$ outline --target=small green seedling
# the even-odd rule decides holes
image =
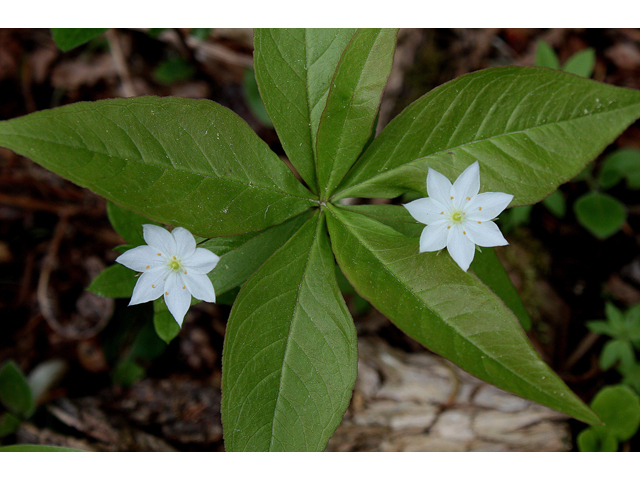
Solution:
[[[30,417],[35,412],[35,401],[26,379],[14,361],[6,361],[0,368],[0,403],[5,407],[7,411],[0,415],[0,438],[14,432],[18,427],[22,421]]]
[[[613,338],[604,345],[600,358],[600,366],[605,370],[610,368],[618,362],[625,368],[630,368],[635,362],[634,348],[639,350],[640,346],[640,304],[634,306],[623,313],[611,303],[607,303],[605,309],[607,320],[593,321],[587,322],[587,326],[592,332],[606,335]]]
[[[618,450],[619,443],[629,440],[637,431],[640,424],[640,399],[629,387],[622,385],[617,385],[604,388],[597,394],[590,405],[593,411],[597,413],[605,425],[590,427],[582,431],[577,438],[579,450],[585,452],[614,452]]]

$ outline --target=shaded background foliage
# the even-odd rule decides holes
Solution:
[[[223,450],[219,411],[222,344],[229,307],[224,304],[200,304],[190,309],[181,335],[166,348],[150,328],[151,304],[126,308],[126,301],[103,299],[83,291],[92,279],[118,256],[111,249],[124,242],[107,223],[105,200],[60,178],[12,152],[0,148],[0,310],[0,363],[13,358],[25,374],[52,359],[60,359],[56,382],[45,389],[38,403],[48,403],[13,435],[3,438],[3,444],[53,442],[72,447],[112,450]],[[83,46],[63,53],[53,44],[49,30],[4,30],[0,30],[0,119],[79,101],[138,95],[167,95],[211,99],[237,112],[280,157],[284,153],[256,98],[252,75],[252,30],[112,30]],[[603,241],[591,236],[577,221],[571,209],[561,221],[539,204],[531,209],[528,223],[514,221],[506,230],[511,246],[499,252],[534,321],[529,337],[545,359],[587,403],[603,385],[617,383],[621,376],[614,370],[602,371],[597,358],[607,339],[586,329],[586,321],[604,318],[605,299],[625,308],[640,302],[640,206],[635,192],[621,183],[608,191],[626,205],[629,214],[621,231]],[[404,30],[400,31],[393,70],[381,106],[379,129],[411,102],[435,86],[469,72],[497,65],[534,65],[536,41],[545,39],[555,50],[562,64],[576,52],[591,46],[597,52],[593,79],[620,86],[640,88],[640,30],[455,30]],[[361,337],[379,337],[408,353],[425,350],[373,311],[346,287],[344,291]],[[619,147],[640,148],[640,127],[636,122],[595,163],[600,166],[606,154]],[[560,188],[569,205],[589,190],[586,183],[570,182]],[[625,447],[636,449],[634,438]]]

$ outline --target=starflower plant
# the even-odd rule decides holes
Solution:
[[[203,248],[196,248],[196,242],[192,234],[184,228],[178,227],[169,232],[158,226],[146,224],[143,227],[143,236],[148,245],[138,246],[123,253],[116,261],[128,268],[141,273],[133,291],[129,305],[134,305],[155,300],[164,294],[164,300],[169,311],[181,327],[192,297],[209,302],[215,302],[215,291],[210,279],[206,275],[218,264],[219,256]]]
[[[146,97],[83,102],[0,122],[0,143],[148,220],[187,229],[199,237],[198,246],[219,255],[218,265],[208,275],[217,296],[237,294],[227,323],[222,360],[222,417],[226,450],[323,450],[347,409],[357,373],[357,333],[335,278],[336,262],[356,291],[409,336],[483,380],[592,424],[600,423],[596,416],[539,357],[519,323],[525,309],[491,246],[474,255],[473,245],[500,245],[504,240],[491,221],[504,207],[536,204],[578,173],[640,115],[640,93],[545,68],[501,67],[472,72],[434,89],[415,101],[375,135],[380,101],[393,61],[396,31],[387,29],[256,29],[254,63],[260,95],[295,174],[237,114],[209,100]],[[179,256],[176,249],[156,247],[170,263],[136,260],[136,269],[159,269],[138,288],[169,277],[168,304],[174,292],[192,288],[179,273],[189,259]],[[347,198],[395,198],[407,193],[431,196],[408,209],[398,204],[361,205],[341,201]],[[122,282],[132,294],[132,272],[116,264],[98,276],[103,286]],[[153,303],[156,313],[167,300],[161,296]],[[451,256],[429,251],[446,245]],[[478,169],[482,171],[482,191],[507,193],[479,193]],[[129,245],[143,244],[132,236]],[[151,298],[151,286],[141,298]],[[170,341],[179,331],[162,337]],[[191,294],[207,297],[195,288]]]
[[[453,185],[445,176],[430,168],[427,175],[426,186],[429,197],[415,200],[404,206],[417,221],[427,225],[422,232],[420,239],[420,253],[438,251],[446,247],[452,258],[466,272],[474,258],[476,244],[481,247],[503,246],[508,244],[496,224],[492,221],[506,208],[513,198],[513,195],[496,192],[486,192],[478,195],[480,187],[480,176],[479,165],[476,160],[456,180]]]

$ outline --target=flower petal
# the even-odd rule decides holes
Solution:
[[[196,248],[196,244],[195,240],[193,236],[189,231],[181,227],[177,227],[172,230],[171,234],[174,239],[176,244],[176,248],[175,255],[181,259],[185,259],[191,256],[195,252]]]
[[[420,239],[420,246],[419,251],[420,253],[427,252],[434,252],[443,249],[447,244],[448,222],[444,221],[440,221],[425,227],[422,232]]]
[[[453,203],[456,208],[460,208],[468,201],[478,194],[480,186],[480,178],[479,163],[476,161],[464,170],[455,181],[451,189],[451,196],[454,196]]]
[[[191,295],[197,299],[214,303],[216,299],[215,292],[211,281],[207,275],[194,273],[190,273],[186,275],[182,275],[182,278]]]
[[[203,248],[197,248],[192,256],[183,260],[182,264],[188,272],[191,272],[201,274],[207,274],[216,266],[220,258],[219,256],[208,250]]]
[[[471,199],[471,201],[466,204],[464,210],[467,219],[473,221],[487,221],[496,218],[509,204],[513,200],[513,195],[499,192],[486,192],[478,195]]]
[[[467,271],[474,257],[475,251],[475,245],[464,232],[462,225],[453,225],[449,232],[447,243],[447,249],[453,260],[465,271]]]
[[[450,181],[445,176],[433,169],[429,167],[426,184],[428,196],[444,205],[450,204],[450,191],[452,186]]]
[[[428,225],[440,220],[444,219],[444,214],[447,213],[447,209],[439,202],[431,198],[421,198],[403,205],[408,211],[414,219],[421,223]]]
[[[166,263],[162,256],[156,255],[161,252],[157,249],[147,245],[143,245],[131,249],[121,254],[115,261],[130,269],[140,272],[144,272],[152,268],[163,265]]]
[[[464,223],[464,227],[470,240],[481,247],[488,247],[508,245],[508,243],[495,223],[491,221],[487,221],[480,223],[468,221]]]
[[[165,285],[164,299],[169,311],[177,322],[181,327],[185,316],[189,308],[191,300],[191,295],[184,282],[182,281],[185,275],[180,275],[175,273],[170,275]]]
[[[163,293],[164,286],[166,277],[169,272],[167,268],[163,266],[160,266],[149,270],[142,274],[135,285],[129,305],[134,305],[154,300],[160,297]]]
[[[176,254],[176,243],[173,236],[165,229],[156,225],[144,224],[143,227],[143,237],[147,244],[159,250],[164,254],[171,256]]]

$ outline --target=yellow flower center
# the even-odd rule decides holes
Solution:
[[[180,262],[174,257],[173,259],[169,261],[168,265],[171,270],[176,271],[180,271],[182,268]]]
[[[460,223],[463,221],[464,217],[464,213],[461,211],[453,211],[451,215],[451,220],[455,223]]]

